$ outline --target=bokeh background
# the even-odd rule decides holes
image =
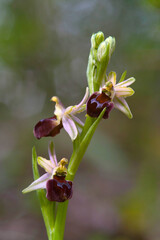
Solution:
[[[31,155],[32,146],[35,145],[39,156],[48,157],[47,148],[49,139],[36,140],[33,135],[32,130],[36,122],[43,118],[52,116],[54,104],[48,100],[54,95],[58,95],[66,106],[78,103],[84,94],[86,86],[86,70],[90,45],[91,34],[100,30],[104,32],[105,36],[116,36],[116,49],[111,59],[108,69],[116,71],[119,78],[123,71],[127,69],[127,77],[134,76],[137,80],[133,87],[136,92],[128,101],[134,116],[133,120],[129,120],[120,112],[113,110],[108,120],[103,120],[99,126],[81,164],[74,183],[74,195],[70,201],[65,232],[65,240],[160,240],[160,219],[160,116],[159,112],[160,104],[160,0],[73,0],[26,0],[0,0],[0,156],[0,203],[0,240],[40,240],[47,239],[38,201],[35,192],[23,196],[20,191],[32,182]],[[69,158],[72,151],[72,145],[67,134],[62,130],[60,135],[54,139],[58,159],[65,156]]]

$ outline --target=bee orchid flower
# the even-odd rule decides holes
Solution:
[[[128,86],[135,82],[135,78],[132,77],[126,80],[124,80],[126,73],[126,72],[123,73],[119,83],[116,83],[116,73],[114,72],[110,72],[105,82],[104,81],[101,87],[100,86],[99,92],[96,92],[91,95],[87,102],[87,114],[92,117],[98,117],[103,109],[106,108],[105,114],[104,114],[103,118],[107,119],[109,116],[110,111],[115,107],[125,114],[128,118],[132,118],[133,117],[130,109],[125,99],[125,98],[133,95],[134,94],[134,90]]]
[[[128,86],[135,82],[135,78],[133,77],[129,78],[126,80],[124,80],[125,76],[126,76],[126,72],[123,73],[119,82],[117,84],[116,81],[116,73],[114,72],[110,72],[108,76],[107,80],[105,84],[102,88],[102,92],[103,92],[110,97],[113,102],[115,108],[116,108],[122,112],[129,118],[131,119],[133,117],[130,109],[125,99],[125,98],[133,95],[134,94],[134,90]]]
[[[52,117],[40,120],[35,126],[34,129],[34,135],[38,140],[42,137],[53,136],[57,135],[60,131],[63,126],[65,130],[69,135],[73,142],[73,140],[75,140],[78,134],[78,127],[82,128],[84,124],[83,123],[80,119],[75,116],[78,113],[82,112],[87,109],[86,108],[86,102],[88,98],[89,94],[89,92],[88,88],[86,88],[86,92],[82,100],[78,105],[72,106],[65,108],[61,102],[58,97],[55,96],[51,98],[51,102],[52,101],[56,103],[55,107],[54,116]]]
[[[40,166],[46,171],[46,173],[32,183],[25,189],[21,192],[26,193],[40,189],[46,189],[46,196],[49,201],[53,201],[62,202],[71,198],[72,196],[72,182],[70,181],[65,180],[65,177],[67,173],[67,169],[66,169],[65,165],[68,164],[68,160],[66,158],[62,158],[58,164],[53,144],[52,141],[49,147],[49,152],[50,160],[48,160],[42,157],[37,157],[37,161]]]

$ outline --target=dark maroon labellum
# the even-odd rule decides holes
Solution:
[[[47,181],[46,188],[47,192],[46,196],[49,201],[63,202],[69,199],[71,199],[72,195],[72,182],[70,181],[65,180],[65,177],[59,176],[54,176],[54,178]]]
[[[92,117],[98,117],[104,108],[106,108],[106,110],[103,116],[104,119],[107,119],[109,116],[110,111],[111,111],[114,106],[114,105],[111,101],[111,100],[106,94],[102,92],[103,93],[94,92],[96,93],[93,93],[90,97],[87,102],[87,114]]]
[[[40,139],[42,137],[46,137],[50,136],[53,137],[59,133],[60,133],[60,129],[63,127],[62,123],[58,124],[57,125],[56,118],[57,120],[56,116],[53,116],[53,117],[40,120],[35,126],[33,131],[34,135],[37,139]]]

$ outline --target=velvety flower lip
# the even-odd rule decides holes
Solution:
[[[49,201],[63,202],[69,199],[71,199],[73,193],[72,188],[72,182],[70,181],[66,181],[65,178],[66,177],[54,176],[53,179],[48,180],[46,186],[47,193],[46,196]]]
[[[72,140],[72,141],[75,140],[78,134],[78,128],[82,128],[84,124],[81,120],[76,117],[75,114],[82,112],[86,109],[86,102],[88,98],[89,94],[89,92],[88,88],[86,88],[86,92],[82,100],[78,105],[72,106],[65,108],[61,102],[58,97],[55,96],[51,98],[51,101],[53,101],[56,103],[55,108],[54,115],[53,117],[44,119],[38,122],[34,128],[34,136],[39,139],[42,137],[46,137],[51,136],[53,137],[59,133],[62,127],[64,127],[65,131],[68,133]]]
[[[57,117],[55,116],[52,117],[40,120],[35,126],[33,131],[34,135],[37,139],[39,139],[43,137],[47,137],[49,136],[53,137],[59,133],[62,127],[63,127],[62,122],[57,121]]]
[[[106,108],[106,110],[103,116],[104,119],[107,119],[109,116],[110,111],[111,111],[114,106],[115,105],[111,102],[111,98],[109,97],[104,93],[94,92],[90,97],[87,102],[87,114],[92,117],[98,117],[104,108]]]
[[[118,109],[122,112],[129,118],[131,119],[133,117],[130,109],[125,99],[125,98],[133,95],[134,94],[134,90],[128,86],[135,82],[135,78],[132,77],[127,79],[128,80],[124,80],[126,75],[126,72],[123,73],[119,82],[117,84],[116,81],[116,73],[114,72],[110,72],[105,83],[101,88],[102,93],[103,92],[111,98],[114,104],[114,107]]]
[[[50,160],[48,160],[42,157],[37,157],[37,161],[40,166],[47,172],[44,174],[39,178],[30,184],[27,188],[22,191],[23,193],[27,193],[35,190],[42,189],[46,189],[47,191],[46,197],[51,201],[63,202],[66,200],[70,199],[72,196],[72,182],[70,181],[65,180],[65,177],[67,173],[67,169],[66,169],[65,165],[68,164],[68,160],[64,158],[63,157],[59,163],[58,164],[57,160],[53,143],[52,141],[49,146],[49,152]]]

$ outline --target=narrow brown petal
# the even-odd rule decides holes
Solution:
[[[39,139],[43,137],[47,137],[49,136],[53,137],[59,133],[61,128],[63,127],[62,123],[58,124],[56,120],[57,120],[56,116],[53,116],[53,117],[40,120],[35,126],[33,131],[34,135],[37,139]]]
[[[70,181],[65,180],[65,177],[59,176],[54,176],[54,178],[47,181],[46,188],[47,192],[46,196],[49,201],[63,202],[71,198],[72,196],[72,182]]]
[[[88,100],[87,105],[87,114],[92,117],[98,117],[104,108],[106,108],[106,110],[104,114],[103,118],[106,119],[109,117],[109,114],[112,109],[114,106],[114,105],[111,101],[111,100],[106,94],[102,92],[103,93],[101,93],[96,92],[92,94]]]

